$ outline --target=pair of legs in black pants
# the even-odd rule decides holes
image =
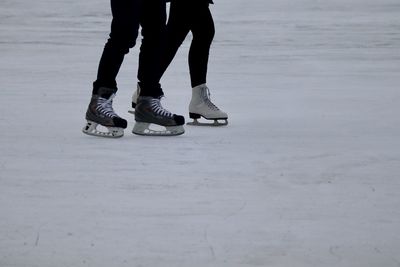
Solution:
[[[83,129],[84,134],[106,137],[120,137],[124,135],[124,130],[127,126],[127,121],[116,114],[112,105],[117,89],[116,78],[125,56],[136,43],[139,31],[141,25],[143,38],[141,43],[139,59],[138,78],[141,90],[135,110],[135,125],[132,132],[139,135],[179,135],[184,133],[183,125],[185,121],[183,116],[173,114],[161,106],[160,99],[163,94],[159,81],[161,77],[162,67],[162,57],[165,48],[166,18],[166,0],[111,0],[111,8],[113,17],[110,36],[105,46],[100,60],[97,79],[93,84],[93,93],[86,114],[87,123]],[[151,123],[162,126],[161,130],[150,128]],[[98,124],[106,127],[108,131],[97,129]]]
[[[139,26],[142,26],[142,33],[143,38],[140,49],[138,74],[138,78],[142,88],[141,95],[145,96],[160,97],[163,93],[159,83],[161,68],[161,56],[165,42],[166,5],[165,0],[111,0],[111,8],[113,17],[110,36],[104,48],[102,56],[100,60],[97,79],[93,85],[93,94],[96,94],[100,87],[117,88],[116,78],[124,58],[131,48],[135,46],[139,31]]]
[[[124,57],[135,44],[139,33],[139,26],[141,26],[143,39],[140,49],[138,75],[142,96],[160,97],[163,93],[159,82],[188,33],[192,32],[193,38],[189,53],[189,65],[192,87],[206,83],[208,60],[210,47],[215,33],[213,18],[210,12],[208,2],[199,0],[194,1],[184,0],[171,0],[170,17],[166,28],[166,5],[165,0],[111,0],[111,7],[113,17],[110,36],[104,48],[99,65],[97,79],[93,85],[93,91],[95,95],[100,87],[117,88],[116,78],[123,61]]]
[[[207,70],[210,47],[215,33],[214,22],[209,7],[208,1],[200,0],[171,0],[169,17],[167,25],[167,36],[164,53],[162,59],[161,75],[164,73],[173,59],[177,51],[188,34],[190,30],[193,37],[189,52],[188,60],[192,87],[206,83]]]

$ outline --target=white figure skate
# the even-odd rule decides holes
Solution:
[[[134,92],[132,96],[132,100],[131,104],[132,110],[127,111],[132,114],[135,114],[135,110],[138,99],[138,98],[140,94],[141,89],[139,83],[137,84],[137,88]]]
[[[219,109],[216,105],[211,102],[210,97],[210,93],[208,88],[205,83],[197,86],[192,89],[192,98],[189,107],[189,116],[195,121],[187,123],[188,125],[203,126],[223,126],[228,124],[228,115],[224,112]],[[213,123],[207,122],[199,122],[198,119],[202,117],[207,120],[213,120]]]

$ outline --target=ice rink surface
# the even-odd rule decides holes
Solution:
[[[235,267],[239,266],[292,267],[399,267],[400,263],[400,6],[399,0],[217,0],[212,9],[217,30],[211,53],[208,81],[213,101],[229,114],[229,126],[220,128],[186,126],[186,134],[178,137],[144,137],[132,135],[133,117],[127,113],[136,81],[138,46],[128,55],[118,77],[119,91],[113,103],[117,113],[130,120],[124,138],[114,140],[91,137],[81,133],[99,58],[109,31],[110,13],[108,0],[65,1],[57,0],[2,0],[0,6],[0,267]],[[189,36],[162,81],[166,96],[162,104],[175,113],[188,115],[190,96],[187,56],[190,40]]]

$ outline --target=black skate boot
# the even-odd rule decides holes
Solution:
[[[185,122],[184,117],[179,115],[173,114],[167,110],[162,107],[159,98],[147,97],[148,96],[142,97],[142,96],[137,99],[135,110],[135,120],[136,122],[132,132],[139,135],[160,136],[172,136],[184,134],[184,130],[183,126]],[[161,129],[151,129],[150,126],[152,124],[158,128],[163,128]]]
[[[105,137],[109,137],[113,138],[122,137],[124,133],[123,129],[127,128],[127,121],[116,114],[113,109],[112,105],[113,99],[117,90],[115,89],[102,87],[98,89],[98,94],[93,94],[87,110],[86,115],[87,125],[82,129],[83,133],[90,135]],[[108,132],[104,132],[97,129],[97,127],[99,124],[103,126],[108,129]]]

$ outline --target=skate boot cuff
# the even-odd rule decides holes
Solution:
[[[95,96],[96,95],[97,95],[103,98],[107,98],[106,99],[110,98],[111,95],[116,93],[117,92],[117,88],[100,87],[96,90]]]
[[[154,98],[161,99],[164,95],[163,91],[161,87],[161,84],[158,83],[154,85],[149,85],[142,82],[138,82],[138,86],[140,89],[139,95],[142,96],[146,97],[150,97]]]

